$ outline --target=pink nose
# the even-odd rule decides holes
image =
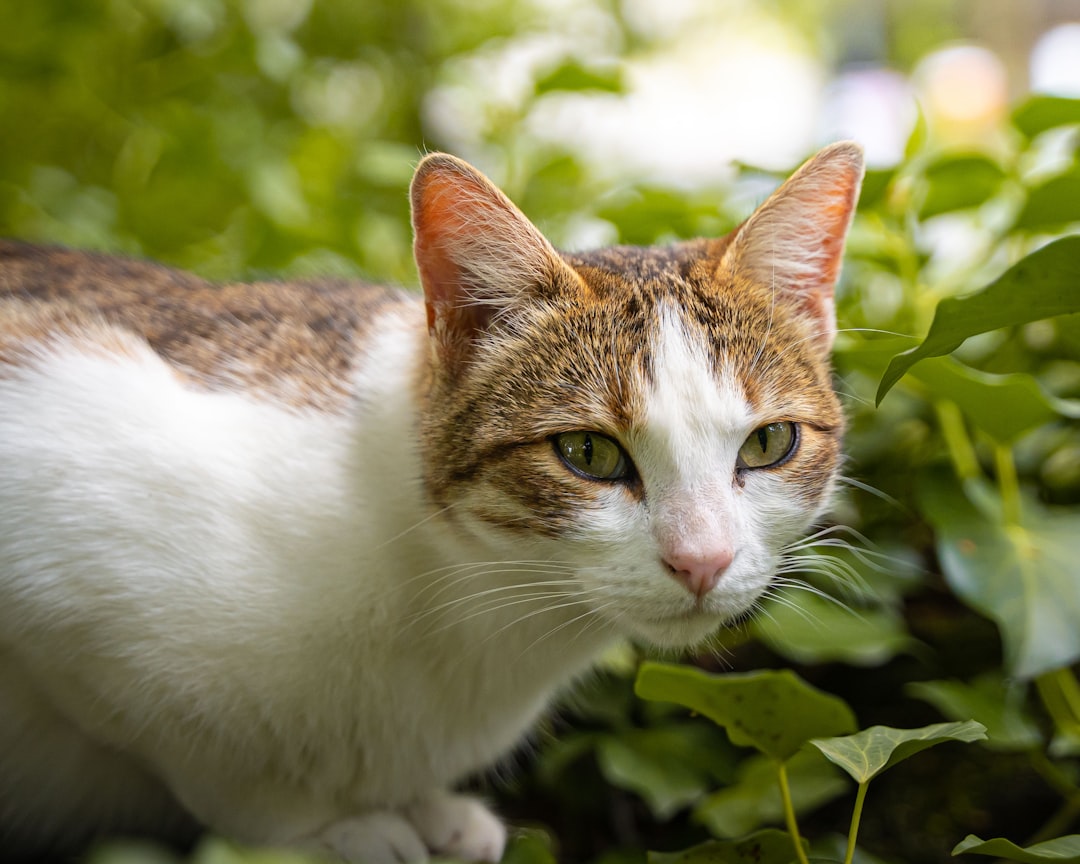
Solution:
[[[677,550],[665,556],[664,563],[672,570],[672,576],[682,584],[689,591],[700,599],[714,589],[733,560],[734,552],[730,547],[724,546],[719,548],[688,551]]]

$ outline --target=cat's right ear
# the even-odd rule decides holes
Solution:
[[[854,212],[864,169],[862,147],[852,142],[839,142],[825,148],[809,160],[784,183],[730,236],[714,243],[713,254],[732,268],[771,288],[798,309],[810,325],[815,342],[827,353],[831,348],[836,331],[834,307],[834,287],[839,275],[844,243]]]
[[[482,174],[463,161],[445,153],[428,154],[418,166],[411,188],[414,253],[425,295],[429,332],[437,339],[445,362],[454,363],[464,358],[477,335],[488,328],[499,315],[508,313],[526,297],[550,291],[556,283],[579,279],[539,231],[503,193]]]

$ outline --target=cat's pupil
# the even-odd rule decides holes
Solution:
[[[586,464],[591,466],[593,457],[593,444],[591,436],[592,435],[586,434],[582,446],[583,454]]]
[[[767,452],[768,446],[768,429],[771,427],[763,427],[757,430],[757,436],[760,447],[763,454]]]

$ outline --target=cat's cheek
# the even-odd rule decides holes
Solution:
[[[458,509],[464,509],[479,521],[513,534],[562,540],[569,539],[609,542],[622,530],[634,506],[634,495],[623,483],[592,480],[579,476],[560,461],[550,441],[544,441],[508,448],[474,477],[466,489],[459,490]]]
[[[785,483],[802,502],[805,508],[810,511],[818,510],[823,504],[827,504],[832,491],[837,465],[840,460],[841,435],[839,431],[823,431],[811,429],[802,431],[803,443],[796,458],[783,467],[782,472]]]

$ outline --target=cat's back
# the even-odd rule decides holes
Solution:
[[[155,263],[113,255],[0,239],[0,368],[26,364],[50,346],[124,357],[135,343],[147,345],[189,385],[200,388],[237,390],[303,407],[330,408],[349,392],[349,373],[365,355],[384,318],[423,320],[417,297],[382,286],[344,278],[279,281],[212,283],[186,272]]]

